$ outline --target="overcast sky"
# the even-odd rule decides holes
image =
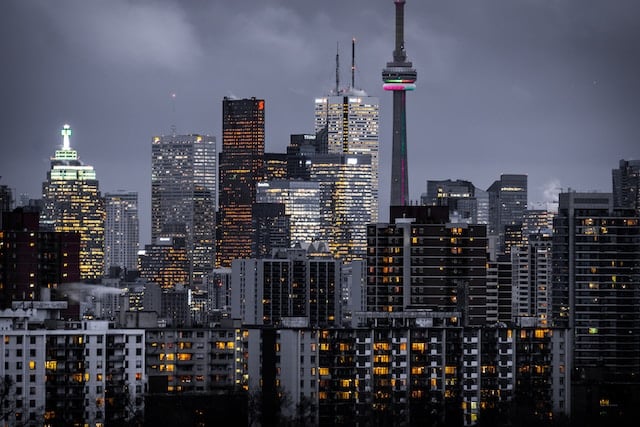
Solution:
[[[381,89],[381,70],[391,58],[394,41],[394,6],[392,0],[189,0],[1,0],[0,5],[0,49],[1,115],[0,183],[39,198],[51,156],[61,143],[60,128],[68,122],[73,129],[71,144],[85,163],[95,166],[102,193],[124,189],[140,193],[141,244],[149,243],[151,137],[169,133],[173,123],[179,133],[202,133],[221,138],[221,104],[224,96],[255,97],[266,100],[266,151],[283,153],[292,133],[313,132],[313,98],[324,95],[335,85],[335,51],[340,43],[343,84],[350,82],[351,38],[356,38],[356,86],[380,98],[381,220],[388,219],[392,98]],[[418,201],[428,179],[467,179],[484,190],[502,173],[528,174],[529,202],[543,202],[560,189],[611,191],[611,171],[621,159],[640,159],[640,1],[625,0],[407,0],[405,48],[418,73],[417,90],[407,94],[410,198]]]

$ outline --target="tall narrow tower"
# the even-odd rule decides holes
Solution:
[[[393,130],[391,192],[390,205],[407,205],[408,189],[407,149],[406,128],[406,90],[415,90],[415,82],[417,78],[416,70],[412,67],[412,63],[408,61],[404,47],[404,8],[405,0],[394,0],[395,6],[395,48],[392,62],[388,62],[382,72],[383,89],[393,91]]]

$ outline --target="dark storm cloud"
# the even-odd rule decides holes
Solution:
[[[357,38],[356,84],[381,100],[381,217],[385,219],[388,194],[391,96],[381,90],[380,70],[392,56],[394,9],[392,0],[264,1],[4,0],[0,5],[0,43],[3,59],[0,69],[3,141],[0,156],[1,183],[37,198],[48,167],[48,159],[60,143],[58,132],[66,121],[74,128],[72,143],[84,161],[96,167],[103,193],[123,189],[140,192],[143,243],[148,242],[150,208],[150,142],[152,135],[167,133],[173,123],[181,133],[210,133],[220,140],[222,97],[263,97],[267,103],[267,151],[284,151],[290,134],[313,131],[313,98],[327,93],[335,84],[335,43],[340,44],[343,87],[349,80],[351,38]],[[528,173],[530,201],[543,201],[561,188],[610,191],[610,172],[621,158],[639,158],[640,104],[640,28],[636,23],[640,5],[635,1],[543,0],[408,0],[406,7],[406,50],[418,71],[418,90],[408,94],[408,132],[412,199],[418,199],[428,179],[468,179],[485,189],[502,173]]]

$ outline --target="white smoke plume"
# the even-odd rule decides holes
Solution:
[[[72,300],[78,302],[86,301],[88,297],[98,298],[107,295],[120,295],[125,291],[119,288],[96,284],[90,284],[79,282],[70,282],[59,285],[58,289],[60,294],[67,297]]]

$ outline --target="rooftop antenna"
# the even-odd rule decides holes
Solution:
[[[352,57],[351,76],[351,88],[355,90],[355,38],[352,38]]]
[[[175,136],[176,134],[176,129],[175,118],[176,114],[175,113],[175,109],[176,93],[172,91],[171,95],[172,101],[172,117],[173,123],[170,128],[171,130],[172,135]]]
[[[337,95],[339,95],[339,47],[339,42],[337,42],[336,59],[336,77],[335,75],[336,80],[335,93]]]

